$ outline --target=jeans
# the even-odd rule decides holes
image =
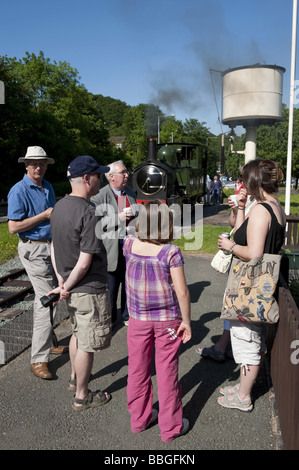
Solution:
[[[210,202],[210,194],[209,189],[206,194],[204,196],[204,204],[208,204],[209,206]]]
[[[219,202],[220,204],[220,196],[221,196],[219,191],[215,190],[214,189],[212,196],[212,198],[213,204],[217,204]]]

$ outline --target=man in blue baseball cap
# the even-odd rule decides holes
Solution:
[[[111,169],[107,166],[101,166],[93,157],[89,156],[79,156],[73,160],[69,165],[67,171],[67,178],[70,179],[75,178],[80,176],[84,176],[84,174],[91,174],[96,173],[94,174],[107,173]]]
[[[79,156],[68,165],[67,175],[72,189],[71,193],[56,203],[51,215],[52,242],[51,247],[52,262],[60,285],[50,293],[60,294],[60,300],[65,300],[71,317],[73,333],[70,342],[71,375],[68,388],[76,393],[72,407],[76,411],[102,405],[108,402],[111,398],[108,393],[99,391],[93,392],[88,390],[88,384],[93,364],[94,352],[109,347],[111,339],[111,311],[107,275],[107,257],[105,248],[101,240],[96,237],[95,229],[97,223],[94,206],[89,203],[91,196],[98,193],[100,185],[99,174],[109,172],[109,167],[101,166],[92,156]]]

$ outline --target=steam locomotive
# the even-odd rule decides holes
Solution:
[[[146,161],[140,164],[133,170],[132,181],[132,185],[136,195],[137,203],[142,204],[152,199],[159,199],[163,201],[168,205],[176,204],[193,203],[198,202],[205,191],[207,153],[206,146],[199,144],[184,144],[171,143],[158,146],[155,138],[149,138],[148,143],[148,153]]]

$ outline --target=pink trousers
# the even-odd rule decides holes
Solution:
[[[178,328],[181,320],[162,322],[141,321],[130,317],[127,336],[128,348],[128,372],[127,395],[128,410],[131,415],[131,430],[135,433],[145,430],[150,423],[152,418],[153,388],[151,378],[151,369],[153,349],[155,345],[155,362],[157,381],[159,408],[158,421],[161,432],[161,439],[165,442],[169,442],[179,435],[182,428],[182,399],[181,386],[178,380],[178,363],[181,338],[175,337],[174,333]]]

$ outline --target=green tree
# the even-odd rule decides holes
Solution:
[[[105,127],[103,117],[92,96],[80,82],[78,72],[65,62],[51,62],[41,51],[38,56],[27,53],[23,60],[10,59],[6,56],[0,58],[0,79],[6,83],[6,104],[0,107],[2,125],[0,131],[0,147],[2,158],[2,164],[7,167],[12,163],[16,163],[16,158],[25,153],[27,145],[41,145],[56,161],[56,165],[49,167],[47,175],[52,182],[65,181],[66,168],[69,162],[79,154],[90,154],[103,163],[110,159],[114,151],[108,140],[109,134]],[[20,176],[15,174],[15,180]],[[10,185],[16,181],[9,181]],[[20,171],[25,172],[23,167]]]
[[[75,86],[84,89],[84,86],[80,84],[80,78],[77,70],[72,68],[67,62],[55,61],[51,62],[49,58],[45,58],[44,54],[41,50],[38,56],[26,52],[25,56],[22,60],[10,59],[16,78],[21,79],[24,86],[28,89],[32,99],[33,106],[41,106],[47,103],[52,104],[59,101],[65,94],[66,90]]]
[[[262,158],[275,160],[286,175],[288,140],[289,116],[289,111],[285,104],[283,104],[282,111],[282,120],[271,126],[260,126],[257,133],[257,155]],[[292,145],[292,176],[299,179],[299,109],[295,107],[294,112]]]
[[[110,136],[123,136],[123,131],[122,127],[124,119],[124,116],[129,107],[125,102],[109,97],[105,97],[100,94],[96,94],[98,95],[93,95],[93,99],[95,106],[96,111],[97,109],[98,114],[102,116],[104,122],[105,128],[109,130]]]
[[[179,120],[175,120],[175,118],[171,116],[168,116],[163,119],[162,120],[160,134],[160,141],[161,143],[178,142],[183,142],[184,136],[184,130],[182,122]]]
[[[183,130],[184,134],[185,142],[190,143],[200,143],[206,145],[207,139],[209,137],[210,133],[206,127],[205,126],[205,122],[200,123],[197,119],[189,119],[191,120],[186,120],[184,124],[183,125]]]
[[[225,173],[225,175],[233,178],[231,179],[236,179],[240,177],[240,167],[244,166],[245,158],[245,154],[244,154],[246,138],[246,134],[242,134],[241,136],[224,136]]]
[[[210,132],[206,139],[207,151],[207,174],[209,174],[211,178],[218,173],[220,165],[221,157],[221,144],[222,138],[221,134],[217,136],[213,136]]]
[[[5,56],[0,58],[0,79],[5,83],[5,104],[0,106],[0,152],[1,156],[0,161],[0,170],[2,176],[0,190],[0,198],[6,199],[8,191],[13,183],[22,176],[24,172],[24,168],[16,164],[18,157],[23,156],[24,152],[23,144],[31,118],[31,97],[25,86],[13,77],[13,71],[9,59]]]
[[[282,117],[280,121],[270,125],[260,125],[257,129],[257,141],[256,156],[265,159],[270,159],[276,161],[284,173],[286,174],[288,140],[289,116],[289,111],[286,105],[282,104]],[[226,158],[225,163],[228,175],[233,176],[235,179],[238,175],[238,168],[244,164],[245,159],[244,155],[241,155],[235,152],[245,150],[246,140],[246,130],[242,136],[234,138],[234,149],[235,153],[231,152],[228,146],[226,146]],[[295,107],[294,112],[293,131],[292,154],[292,176],[299,179],[299,109]]]
[[[145,123],[145,114],[146,108],[144,104],[139,104],[139,105],[128,109],[125,114],[124,117],[123,127],[126,144],[126,150],[127,164],[132,168],[133,168],[146,159],[147,149],[147,137]]]

